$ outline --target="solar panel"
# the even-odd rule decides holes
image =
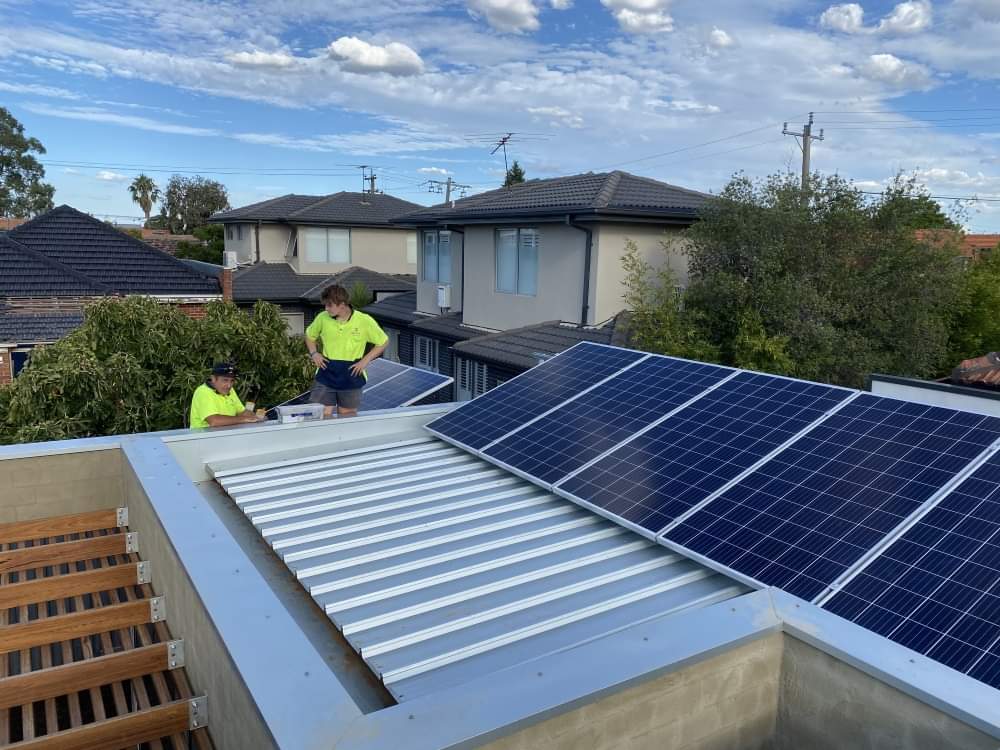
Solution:
[[[363,390],[367,392],[370,389],[406,371],[410,368],[405,365],[385,359],[380,357],[371,362],[366,371],[367,379],[366,384]]]
[[[427,428],[433,433],[449,441],[474,450],[479,450],[543,413],[648,355],[639,352],[589,343],[581,343],[517,376],[511,380],[428,424]]]
[[[823,606],[830,611],[994,687],[1000,689],[1000,455],[994,454],[849,582]]]
[[[411,404],[453,383],[453,378],[433,372],[400,365],[404,371],[364,389],[361,410],[366,411],[394,408]]]
[[[750,372],[742,372],[557,486],[559,493],[590,504],[654,534],[809,425],[853,393],[845,389]]]
[[[551,485],[667,414],[674,409],[736,371],[728,368],[660,356],[654,356],[611,378],[595,388],[565,403],[545,416],[510,434],[484,451],[485,456],[515,469],[544,485]]]
[[[1000,419],[863,394],[702,508],[665,533],[665,539],[763,585],[772,585],[812,601],[1000,436]]]

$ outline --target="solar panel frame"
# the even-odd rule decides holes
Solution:
[[[482,451],[514,431],[539,419],[568,401],[581,395],[653,355],[594,342],[580,342],[551,358],[521,373],[497,387],[425,425],[426,430],[445,441],[469,451],[478,456],[484,457]],[[464,411],[467,416],[487,408],[505,395],[524,387],[526,382],[548,375],[552,371],[543,369],[550,365],[556,366],[563,365],[576,354],[595,349],[599,351],[630,357],[629,361],[624,361],[612,370],[609,366],[607,375],[598,377],[581,390],[568,392],[523,420],[509,418],[502,432],[495,429],[490,433],[489,439],[470,442],[467,437],[475,437],[474,430],[468,429],[460,430],[456,428],[450,432],[442,430],[442,425],[446,425]],[[522,415],[528,409],[521,408]]]
[[[778,397],[779,393],[767,394],[773,383],[798,384],[822,391],[822,395],[803,391],[789,396],[789,403],[795,399],[829,400],[824,410],[803,418],[797,429],[781,437],[777,427],[765,428],[767,434],[758,434],[741,450],[750,459],[746,467],[736,469],[734,476],[738,477],[777,452],[809,429],[830,412],[856,396],[857,392],[850,389],[798,380],[788,377],[738,370],[684,405],[640,431],[556,484],[554,491],[566,498],[592,509],[604,506],[591,500],[581,491],[587,484],[598,485],[597,464],[610,464],[599,471],[619,477],[618,483],[629,486],[607,501],[617,506],[602,514],[617,521],[629,521],[629,527],[650,538],[655,538],[672,522],[669,517],[656,518],[655,500],[650,504],[651,482],[628,478],[641,469],[648,472],[657,451],[665,447],[675,448],[679,439],[708,447],[709,453],[699,458],[721,464],[728,463],[716,455],[753,430],[760,430],[771,414],[758,418],[750,418],[763,404]],[[730,424],[705,427],[699,419],[719,404],[708,403],[724,391],[737,399],[722,409],[736,410],[745,433],[724,435]],[[710,480],[714,474],[703,464],[686,467],[685,472],[693,472],[685,492],[695,499],[683,508],[675,508],[679,516],[700,505],[718,489],[713,487],[698,495],[698,484]],[[651,438],[643,445],[646,434],[665,430],[669,439],[657,447],[658,438]],[[647,457],[634,466],[628,453],[630,449]],[[642,522],[631,523],[625,512],[632,514],[646,512]],[[648,491],[641,500],[636,500],[635,490]],[[676,506],[687,501],[675,496],[672,500]],[[834,393],[844,394],[840,402],[831,398]],[[721,422],[725,414],[721,413],[711,418]],[[732,481],[731,477],[721,480],[724,487]],[[586,480],[582,478],[587,471],[595,475]],[[675,477],[674,484],[686,484]],[[753,452],[761,449],[762,453],[754,457]],[[815,406],[802,404],[804,410]],[[704,428],[707,434],[696,434]],[[683,454],[687,449],[676,448]]]
[[[372,361],[366,370],[367,379],[366,384],[363,388],[363,392],[367,392],[404,373],[409,369],[409,366],[379,357]]]
[[[789,483],[781,473],[796,464],[787,463],[795,453],[818,462],[820,466],[825,466],[847,450],[853,448],[856,442],[841,446],[841,450],[830,459],[814,453],[814,449],[802,450],[821,431],[832,426],[826,423],[839,417],[846,419],[859,419],[835,413],[815,425],[803,436],[748,474],[739,482],[664,530],[657,541],[674,550],[689,556],[756,588],[775,586],[795,595],[812,600],[822,597],[831,584],[842,578],[874,547],[885,542],[886,538],[894,536],[916,514],[920,512],[941,493],[941,487],[954,481],[955,477],[964,474],[970,464],[981,456],[990,447],[986,442],[978,446],[956,440],[948,447],[957,454],[947,452],[936,454],[962,463],[949,477],[922,499],[918,501],[885,488],[871,489],[873,483],[890,475],[889,470],[896,468],[904,456],[919,448],[918,444],[895,443],[906,449],[898,457],[889,456],[893,463],[860,486],[860,490],[849,497],[837,499],[832,513],[824,513],[834,526],[840,520],[849,528],[838,537],[830,537],[833,543],[844,543],[849,533],[862,531],[862,521],[867,521],[877,513],[887,516],[897,515],[888,511],[889,500],[898,500],[900,507],[907,502],[917,504],[900,517],[897,523],[884,531],[874,528],[864,530],[878,536],[873,542],[861,545],[846,544],[863,550],[847,563],[826,556],[835,552],[842,556],[846,554],[829,544],[818,554],[797,546],[791,539],[784,541],[775,534],[765,534],[747,525],[766,515],[779,519],[776,529],[791,537],[785,527],[793,525],[791,519],[801,511],[819,511],[813,504],[826,492],[815,488],[809,488],[813,494],[809,500],[800,504],[788,499],[789,493],[822,476],[817,468],[812,469],[797,483]],[[948,425],[948,432],[962,432],[966,437],[975,429],[989,430],[983,426],[988,419],[994,430],[999,429],[996,418],[862,393],[849,404],[856,408],[873,408],[878,403],[891,402],[898,405],[889,415],[897,418],[930,419],[929,415],[937,412],[940,425]],[[737,563],[748,555],[758,557],[767,563],[759,574],[777,566],[794,572],[791,578],[778,580],[771,576],[764,580],[731,564]],[[725,537],[717,537],[710,549],[689,546],[690,541],[700,536],[715,536],[708,533],[716,523],[722,526],[744,516],[750,520],[735,524],[736,530]],[[829,567],[841,566],[840,572],[822,585],[808,585],[802,579],[812,577],[805,573],[818,562],[827,563]],[[850,503],[869,510],[856,524],[849,519],[837,518],[834,513],[845,508]],[[887,496],[885,502],[871,506],[857,501],[861,491],[870,491]],[[806,563],[792,566],[778,561],[793,550],[796,555],[813,555]],[[688,523],[701,512],[717,513],[715,520],[702,525],[700,531]],[[746,534],[748,531],[761,537],[752,544],[739,545],[732,541],[737,531]],[[763,510],[754,509],[747,501],[755,495],[768,494],[772,499]],[[783,483],[791,486],[779,496],[761,492],[769,482]],[[820,533],[816,524],[800,525],[796,542],[800,542],[808,536]],[[722,545],[728,545],[736,556],[727,561],[716,554]],[[873,428],[864,433],[853,433],[841,426],[833,429],[864,438],[883,439],[871,434]],[[979,420],[971,425],[952,423],[956,415],[963,415],[960,419]],[[895,477],[906,480],[899,490],[919,482],[915,477]],[[895,427],[884,419],[872,424],[876,427]],[[773,461],[775,467],[783,467],[772,476],[766,472]],[[726,497],[727,493],[739,490],[746,497]],[[842,475],[829,478],[831,482],[849,482]],[[742,483],[752,481],[761,487],[739,487]],[[932,432],[923,435],[921,442],[931,437],[942,438]],[[903,414],[904,409],[923,410],[915,414]],[[778,502],[795,505],[796,509],[778,506]],[[885,458],[873,450],[867,457]],[[898,436],[904,429],[899,425],[892,436]],[[785,543],[784,547],[776,552],[773,547]],[[942,421],[943,413],[951,414],[947,420]],[[862,468],[855,462],[853,468]],[[886,443],[896,442],[885,438]]]
[[[407,367],[407,369],[363,391],[363,395],[360,412],[364,412],[408,406],[446,387],[455,381],[452,377],[414,367]],[[402,390],[402,395],[387,402],[388,394]],[[423,379],[423,381],[411,382],[416,379]],[[377,406],[372,406],[373,399]]]

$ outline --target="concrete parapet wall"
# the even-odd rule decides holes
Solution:
[[[0,459],[0,523],[29,520],[119,507],[124,505],[123,470],[123,456],[118,447],[104,449],[6,458]]]
[[[780,667],[782,656],[782,635],[773,634],[681,670],[664,675],[526,728],[485,746],[491,750],[526,750],[538,748],[557,750],[609,750],[642,749],[670,750],[739,748],[743,750],[772,748],[778,712]]]

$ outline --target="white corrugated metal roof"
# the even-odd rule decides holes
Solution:
[[[220,483],[398,701],[413,698],[588,641],[645,620],[721,601],[747,591],[743,586],[433,437],[423,437],[359,449],[214,472]]]

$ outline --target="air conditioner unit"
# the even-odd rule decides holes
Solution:
[[[223,265],[225,269],[232,270],[236,269],[238,262],[238,255],[236,251],[224,251],[223,258],[224,261]]]
[[[440,308],[451,308],[451,284],[437,285],[437,306]]]

